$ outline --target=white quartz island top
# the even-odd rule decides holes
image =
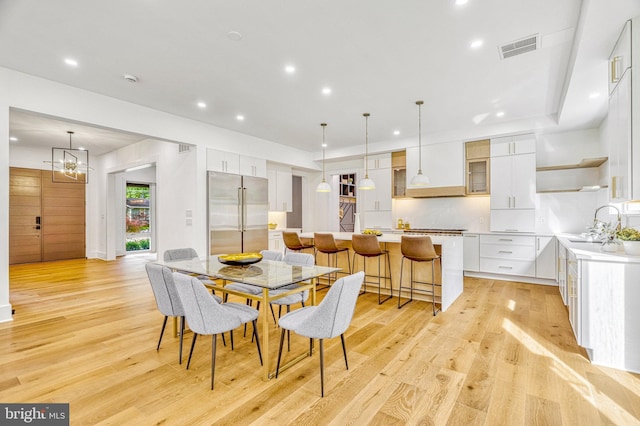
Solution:
[[[441,299],[443,312],[462,294],[464,286],[463,267],[463,239],[462,235],[457,236],[447,235],[429,235],[434,245],[440,246],[441,251],[442,273],[442,294]],[[377,237],[381,245],[390,244],[386,247],[392,254],[392,263],[391,267],[400,270],[401,255],[399,246],[401,241],[402,233],[397,233],[389,232]],[[353,233],[349,232],[325,232],[333,234],[335,239],[339,241],[351,241]],[[315,232],[302,232],[299,237],[313,239]],[[409,267],[408,262],[406,262],[405,268]],[[394,293],[394,302],[397,294]],[[397,289],[396,283],[393,287]],[[406,282],[402,285],[409,285]],[[417,235],[411,235],[412,238]]]

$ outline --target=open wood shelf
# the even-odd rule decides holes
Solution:
[[[573,169],[598,167],[609,159],[606,157],[599,157],[593,158],[582,159],[579,163],[575,164],[562,165],[548,166],[537,167],[535,171],[551,171]]]

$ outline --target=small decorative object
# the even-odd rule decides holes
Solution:
[[[613,252],[617,251],[618,246],[616,238],[617,226],[612,225],[610,222],[599,222],[602,224],[599,228],[599,236],[602,242],[601,250],[607,252]]]
[[[268,223],[268,228],[271,230],[275,230],[277,227],[277,223]]]
[[[231,265],[247,265],[259,262],[262,260],[263,256],[259,253],[237,253],[233,254],[229,254],[217,256],[220,263]]]
[[[626,254],[633,255],[640,255],[640,231],[630,227],[625,227],[618,231],[616,235],[617,238],[622,241],[624,248]]]
[[[362,234],[368,235],[372,235],[381,236],[382,234],[383,233],[379,230],[373,229],[364,229],[362,232]]]
[[[354,216],[354,233],[360,233],[361,226],[360,221],[360,213],[355,213]]]

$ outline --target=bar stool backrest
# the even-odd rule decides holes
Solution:
[[[300,250],[305,248],[302,243],[297,233],[290,231],[283,231],[282,236],[283,234],[283,240],[286,247],[290,250]]]
[[[414,261],[430,261],[439,257],[435,250],[430,236],[403,236],[401,238],[401,251],[403,256]]]
[[[316,250],[317,250],[323,253],[334,253],[340,251],[340,249],[337,245],[335,240],[333,234],[329,233],[314,233],[314,243]]]
[[[352,247],[355,252],[360,255],[369,257],[378,256],[382,254],[383,252],[380,247],[379,242],[376,235],[370,234],[352,234]]]

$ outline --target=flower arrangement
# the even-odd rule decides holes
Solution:
[[[640,241],[640,231],[630,227],[625,227],[620,230],[616,233],[616,237],[620,240],[625,241]]]

